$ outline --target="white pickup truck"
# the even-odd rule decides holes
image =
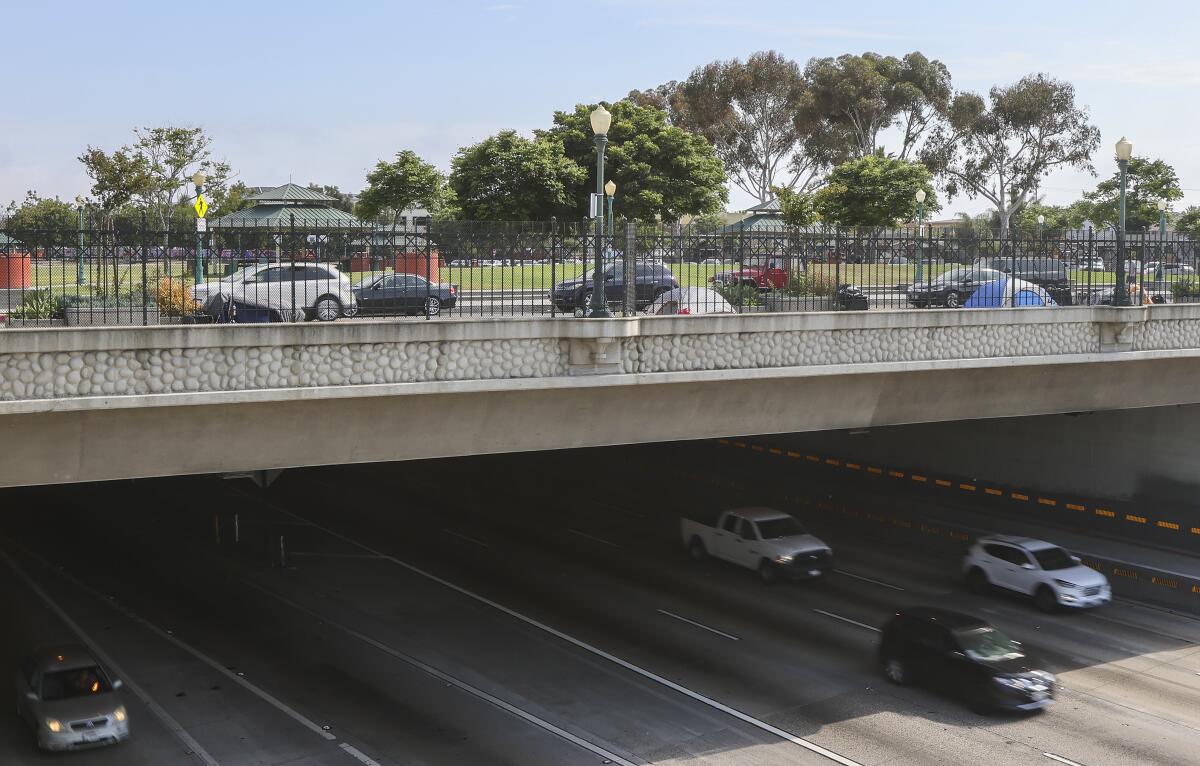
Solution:
[[[823,542],[807,532],[794,517],[777,510],[759,507],[734,509],[722,512],[713,526],[689,519],[681,519],[682,539],[693,559],[700,560],[710,555],[757,571],[764,582],[773,582],[782,577],[801,579],[819,577],[833,568],[832,550]]]

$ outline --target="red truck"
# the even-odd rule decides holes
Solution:
[[[708,279],[711,284],[731,286],[739,284],[753,286],[762,291],[782,289],[792,273],[804,273],[804,263],[800,258],[775,255],[756,256],[745,258],[740,269],[721,272]]]

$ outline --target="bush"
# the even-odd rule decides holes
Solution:
[[[30,319],[49,319],[60,318],[62,314],[61,301],[54,298],[48,290],[36,290],[24,293],[21,305],[9,313],[13,318]]]
[[[718,283],[713,288],[732,306],[750,306],[761,305],[760,292],[756,286],[747,284],[727,284]]]
[[[185,280],[175,280],[165,277],[159,280],[156,300],[160,314],[164,316],[187,316],[195,314],[200,308],[200,304],[191,295],[191,283]]]
[[[1200,294],[1200,280],[1195,277],[1186,277],[1176,281],[1171,284],[1171,293],[1174,298],[1193,297]]]
[[[837,287],[833,278],[827,275],[808,272],[792,272],[789,276],[787,281],[782,289],[783,294],[789,296],[831,296],[835,294]]]

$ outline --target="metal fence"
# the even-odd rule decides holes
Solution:
[[[591,269],[598,249],[602,253],[605,299],[613,314],[869,310],[989,305],[1090,304],[1112,302],[1121,260],[1133,302],[1200,302],[1197,243],[1174,236],[1161,240],[1153,233],[1130,233],[1123,246],[1109,233],[977,235],[958,231],[765,228],[714,232],[620,221],[600,237],[590,221],[530,223],[447,222],[416,230],[374,225],[332,228],[290,220],[286,225],[225,227],[213,223],[206,232],[159,231],[148,227],[44,231],[0,228],[0,309],[10,326],[338,320],[381,317],[585,316],[597,284]]]

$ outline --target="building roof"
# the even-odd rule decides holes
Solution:
[[[317,227],[360,227],[368,225],[350,213],[322,204],[311,204],[305,205],[261,202],[251,207],[231,213],[213,220],[212,225],[218,228],[289,226],[294,221],[297,226]]]
[[[20,245],[20,241],[17,240],[1,232],[0,233],[0,247]]]
[[[255,202],[302,203],[332,203],[338,200],[321,192],[306,188],[290,182],[289,183],[260,192],[248,197],[248,200]]]

